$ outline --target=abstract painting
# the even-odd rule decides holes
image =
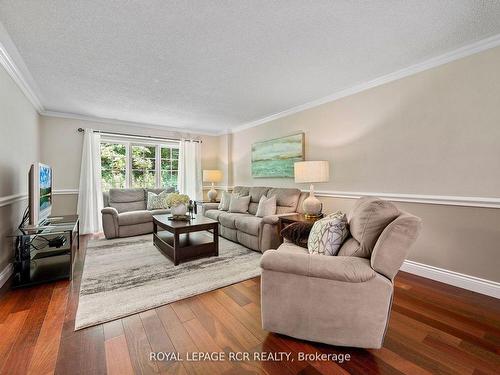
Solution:
[[[304,133],[297,134],[255,143],[252,146],[252,177],[260,178],[265,177],[269,178],[278,177],[294,177],[294,162],[304,160]]]

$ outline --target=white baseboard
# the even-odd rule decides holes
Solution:
[[[13,267],[12,263],[9,263],[0,273],[0,288],[4,285],[12,274],[13,272]]]
[[[445,283],[451,285],[500,299],[500,283],[448,270],[420,263],[408,260],[406,260],[401,268],[402,271]]]

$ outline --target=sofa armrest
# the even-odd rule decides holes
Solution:
[[[264,253],[261,259],[261,267],[265,270],[294,274],[303,276],[347,282],[358,283],[367,281],[375,277],[377,273],[371,268],[369,260],[363,258],[339,256],[314,255],[302,253],[283,252],[278,250],[274,251],[271,250]]]
[[[279,222],[279,218],[285,216],[295,215],[296,214],[294,211],[293,213],[289,213],[279,214],[264,216],[262,220],[262,223],[265,224],[275,225],[276,224]]]
[[[215,203],[203,203],[202,206],[202,215],[205,216],[205,212],[209,210],[214,210],[218,209],[219,203],[213,202]]]
[[[103,230],[106,238],[108,239],[115,238],[119,236],[118,212],[114,207],[106,207],[101,210]]]

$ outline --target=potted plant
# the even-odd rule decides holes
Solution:
[[[176,193],[171,193],[167,195],[166,200],[166,204],[170,207],[172,215],[177,216],[185,216],[187,211],[187,204],[189,203],[189,199],[188,195]]]

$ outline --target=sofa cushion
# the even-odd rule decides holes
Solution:
[[[359,248],[351,255],[360,257],[369,258],[380,235],[386,226],[391,222],[398,217],[400,213],[396,206],[390,202],[373,197],[364,197],[357,200],[353,208],[348,215],[349,229],[352,237],[360,243]]]
[[[309,253],[307,249],[291,242],[284,242],[278,247],[277,251],[284,252],[292,253],[307,254]]]
[[[257,211],[254,216],[261,217],[268,216],[277,214],[276,213],[276,197],[274,196],[268,198],[264,196],[263,195],[260,199],[258,206]]]
[[[151,214],[153,215],[157,215],[170,214],[171,212],[171,210],[169,209],[156,209],[154,210],[150,210]]]
[[[250,200],[250,196],[240,196],[232,195],[229,207],[229,212],[232,213],[247,213]]]
[[[258,206],[258,204],[260,201],[261,197],[266,195],[266,194],[269,189],[269,187],[251,187],[249,190],[249,194],[251,198],[250,201],[248,212],[254,215],[256,214]]]
[[[224,212],[219,215],[218,219],[221,225],[228,228],[232,229],[236,229],[236,225],[235,222],[238,217],[250,217],[254,215],[252,215],[240,213],[230,213]]]
[[[132,189],[117,189],[113,188],[109,190],[109,199],[110,203],[125,203],[141,201],[145,202],[145,194],[144,189],[140,188]]]
[[[125,203],[116,203],[110,202],[110,207],[112,207],[116,209],[119,213],[131,212],[141,210],[146,210],[146,205],[144,200],[140,200],[142,201],[129,202]]]
[[[147,193],[150,192],[151,192],[158,195],[159,194],[163,192],[170,193],[175,191],[175,188],[173,187],[167,187],[165,188],[146,188],[145,191],[145,197],[147,200]]]
[[[235,186],[232,191],[232,193],[241,196],[245,196],[249,195],[250,187],[240,186]]]
[[[340,248],[338,254],[336,255],[341,256],[354,256],[355,254],[359,249],[360,245],[358,241],[352,237],[348,237],[344,242]]]
[[[301,191],[299,189],[289,188],[270,188],[267,192],[266,196],[269,197],[276,196],[277,208],[276,214],[279,214],[296,212],[297,206]]]
[[[133,225],[143,223],[152,222],[153,217],[151,212],[146,210],[139,210],[137,211],[125,212],[118,215],[118,222],[120,226]]]
[[[251,235],[257,236],[259,232],[259,228],[263,218],[250,215],[241,215],[235,218],[235,226],[238,230]]]
[[[229,210],[229,206],[232,195],[230,192],[224,191],[223,191],[221,195],[220,204],[219,202],[218,210],[224,211],[228,211]]]
[[[218,221],[219,215],[222,215],[220,214],[225,213],[225,211],[213,209],[212,209],[205,211],[204,215],[207,217],[212,219]]]

